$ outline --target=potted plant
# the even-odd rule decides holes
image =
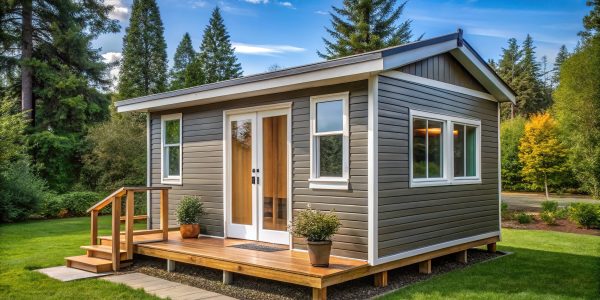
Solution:
[[[339,229],[341,225],[338,217],[332,212],[324,212],[312,209],[309,207],[305,210],[299,212],[291,226],[292,233],[296,236],[305,238],[307,242],[310,262],[312,266],[319,267],[328,267],[332,243],[331,238]]]
[[[180,225],[180,231],[182,238],[197,238],[200,233],[200,227],[199,222],[202,215],[204,215],[204,210],[203,205],[198,196],[184,196],[184,197],[177,206],[176,213],[177,220]]]

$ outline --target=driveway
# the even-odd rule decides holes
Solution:
[[[508,204],[509,209],[526,210],[539,210],[541,207],[541,202],[545,201],[545,197],[543,193],[502,192],[502,201]],[[584,202],[596,204],[600,204],[600,200],[595,200],[586,195],[574,195],[570,194],[560,195],[555,195],[551,194],[549,200],[558,201],[560,206],[564,206],[571,203]]]

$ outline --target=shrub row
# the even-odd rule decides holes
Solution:
[[[102,196],[94,192],[71,192],[65,194],[46,197],[42,202],[41,209],[41,215],[47,218],[57,218],[83,216],[87,215],[86,210],[103,198]]]

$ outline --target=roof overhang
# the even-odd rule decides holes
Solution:
[[[515,101],[515,94],[462,38],[462,31],[456,33],[404,45],[338,59],[292,68],[234,79],[175,91],[157,94],[121,101],[115,103],[118,112],[141,111],[156,111],[193,106],[301,89],[318,86],[329,85],[366,79],[370,76],[436,55],[449,52],[485,87],[496,100],[502,102]]]

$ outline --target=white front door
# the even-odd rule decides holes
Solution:
[[[227,236],[230,237],[284,244],[289,244],[290,236],[287,230],[290,212],[289,199],[289,151],[290,147],[289,138],[289,115],[288,110],[273,110],[234,115],[229,116],[227,123],[227,131],[228,182],[226,219],[227,223]]]

